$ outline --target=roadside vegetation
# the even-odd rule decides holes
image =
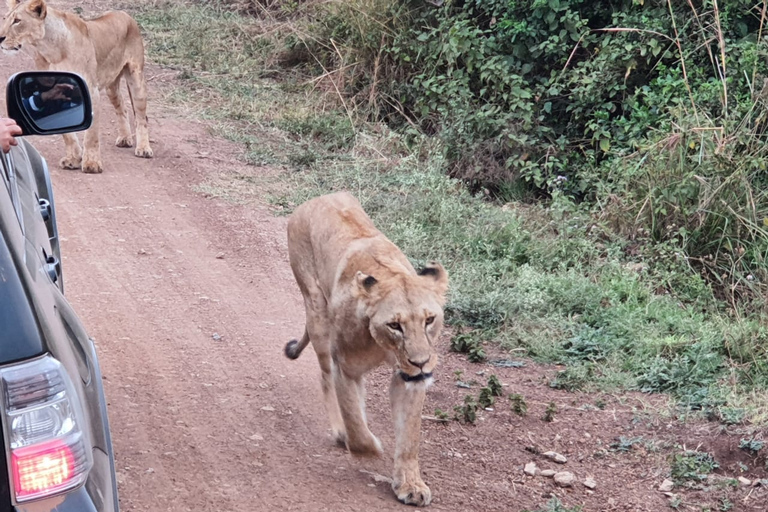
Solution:
[[[768,337],[765,295],[768,278],[768,204],[764,85],[768,72],[768,48],[765,41],[766,3],[739,0],[726,3],[638,0],[610,2],[579,0],[463,1],[333,0],[325,2],[246,0],[239,2],[152,2],[130,7],[144,31],[150,60],[176,71],[184,86],[165,100],[194,109],[227,137],[242,144],[244,161],[273,170],[258,176],[223,172],[200,189],[233,200],[263,192],[281,215],[312,196],[344,188],[356,194],[378,227],[418,264],[434,258],[446,265],[452,280],[447,316],[455,334],[451,347],[478,361],[501,349],[542,361],[567,365],[549,385],[568,390],[634,390],[669,393],[685,411],[698,411],[725,424],[768,422]],[[521,398],[510,398],[513,410],[525,409]],[[465,418],[473,403],[457,409]]]

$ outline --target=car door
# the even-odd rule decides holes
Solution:
[[[11,148],[10,152],[1,156],[4,169],[9,178],[11,196],[20,222],[23,235],[39,262],[27,261],[30,270],[34,272],[35,266],[42,267],[50,279],[63,290],[60,256],[51,194],[49,190],[40,191],[40,182],[47,183],[47,170],[38,154],[23,139],[19,139],[19,145]],[[45,174],[39,180],[36,174]]]

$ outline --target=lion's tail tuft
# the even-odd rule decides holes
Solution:
[[[294,360],[298,358],[309,343],[310,339],[306,329],[303,335],[301,341],[295,339],[288,342],[285,346],[284,350],[285,356],[290,359]]]

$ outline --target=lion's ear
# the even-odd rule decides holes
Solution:
[[[47,13],[47,8],[46,4],[44,0],[30,0],[27,6],[27,10],[34,15],[41,19],[45,18]]]
[[[421,276],[434,280],[436,287],[437,294],[443,295],[446,293],[448,286],[448,278],[447,273],[442,265],[437,262],[433,261],[417,272]]]
[[[6,3],[9,11],[11,11],[18,6],[21,2],[20,0],[6,0]]]
[[[355,278],[359,290],[365,294],[370,293],[371,290],[378,282],[374,276],[367,275],[360,271],[357,271]]]

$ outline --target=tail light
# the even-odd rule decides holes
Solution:
[[[84,426],[84,418],[71,381],[61,363],[48,355],[33,361],[0,369],[0,385],[2,389],[3,420],[6,450],[13,490],[17,503],[44,498],[73,489],[84,482],[92,465],[91,447]]]

